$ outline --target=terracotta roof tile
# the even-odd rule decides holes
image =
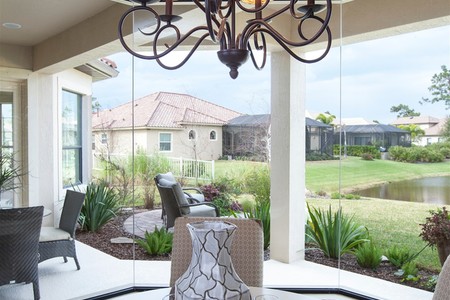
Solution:
[[[134,115],[135,127],[153,127],[180,128],[184,124],[213,124],[222,125],[226,124],[229,120],[241,115],[240,113],[188,95],[162,92],[158,92],[136,100],[134,107]],[[131,112],[132,114],[131,103],[126,103],[115,108],[99,112],[94,114],[92,122],[93,129],[110,128],[108,129],[127,128],[131,127],[132,123]]]

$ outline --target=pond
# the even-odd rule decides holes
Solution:
[[[415,202],[419,202],[435,204],[445,204],[450,205],[450,176],[442,176],[438,177],[429,177],[416,179],[383,184],[382,185],[358,191],[357,193],[362,196],[385,199],[397,200]]]

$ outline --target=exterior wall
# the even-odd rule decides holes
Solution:
[[[28,97],[23,100],[27,102],[26,110],[22,116],[27,138],[23,142],[23,149],[28,153],[27,164],[28,199],[22,199],[22,205],[42,205],[53,211],[52,217],[48,217],[43,220],[44,225],[55,225],[59,223],[60,212],[65,194],[62,184],[62,172],[61,115],[60,111],[62,96],[62,90],[65,89],[82,95],[82,126],[83,140],[82,183],[90,182],[91,162],[91,125],[90,121],[91,109],[91,77],[75,70],[69,70],[52,75],[33,73],[27,79],[27,91]]]
[[[143,149],[149,153],[153,153],[157,152],[168,157],[179,157],[204,160],[217,160],[222,154],[222,130],[221,126],[192,126],[178,130],[161,128],[159,129],[136,129],[134,136],[135,151],[140,148]],[[128,154],[132,152],[132,139],[131,130],[116,130],[112,131],[94,131],[95,143],[95,153],[101,153]],[[160,133],[168,133],[172,134],[171,151],[159,151],[159,137]],[[101,142],[101,137],[102,133],[106,133],[108,137],[107,145]],[[189,131],[194,129],[196,136],[195,140],[189,140]],[[216,131],[216,140],[210,140],[209,136],[212,130]]]
[[[440,136],[421,136],[418,141],[413,143],[416,145],[421,146],[425,146],[431,144],[437,143],[442,141],[444,139]]]

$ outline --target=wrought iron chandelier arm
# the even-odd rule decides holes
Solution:
[[[249,50],[251,59],[253,63],[253,64],[257,70],[261,70],[265,67],[267,56],[267,49],[265,36],[262,33],[260,34],[261,38],[261,46],[258,40],[256,32],[255,34],[254,41],[254,45],[256,49],[256,50],[263,51],[262,57],[262,61],[259,65],[254,55],[253,49],[250,42],[247,43],[247,49]]]
[[[306,19],[301,20],[298,26],[298,30],[299,36],[303,41],[299,42],[292,41],[287,39],[281,34],[273,27],[269,23],[262,19],[253,20],[244,28],[242,38],[240,44],[241,49],[244,49],[244,45],[246,45],[251,37],[253,35],[257,32],[265,32],[269,34],[279,43],[278,41],[293,47],[300,47],[308,45],[312,43],[318,39],[323,33],[325,31],[329,32],[327,37],[331,38],[331,32],[327,24],[324,20],[316,16],[311,16],[307,19],[314,19],[318,21],[322,24],[321,28],[310,38],[306,38],[302,31],[302,27]],[[262,28],[266,28],[263,31]]]
[[[280,38],[280,36],[275,34],[266,28],[261,27],[254,30],[253,34],[255,34],[259,32],[265,33],[271,35],[280,46],[294,58],[299,61],[305,63],[314,63],[319,61],[325,57],[328,53],[331,47],[331,30],[328,26],[326,29],[327,37],[328,37],[327,42],[327,46],[323,53],[319,57],[312,59],[306,59],[299,56],[292,51],[289,47],[287,43],[285,43],[285,40]],[[256,64],[255,67],[257,67]]]
[[[165,64],[158,58],[155,59],[158,64],[163,68],[169,70],[174,70],[179,68],[183,66],[190,58],[203,41],[203,40],[209,36],[209,33],[205,33],[204,35],[200,37],[193,47],[182,61],[178,64],[174,66],[169,66]],[[168,53],[173,50],[176,47],[175,44],[170,48],[172,48]],[[155,47],[157,46],[155,44],[154,46],[154,52],[156,51]]]

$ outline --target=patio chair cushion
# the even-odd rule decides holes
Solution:
[[[199,206],[194,206],[190,207],[190,213],[187,215],[185,216],[190,217],[216,217],[216,210],[213,206],[201,205]]]
[[[157,177],[158,182],[160,182],[160,180],[166,180],[172,182],[176,182],[176,180],[173,174],[171,173],[173,172],[166,172],[168,173],[158,174]]]
[[[169,187],[176,183],[176,181],[172,181],[162,178],[158,180],[158,182],[161,186],[168,187]]]
[[[189,205],[189,203],[185,196],[180,184],[176,182],[177,183],[172,184],[172,188],[179,206],[185,206]],[[181,207],[180,209],[182,212],[182,214],[186,214],[185,215],[190,213],[190,208],[188,207]]]
[[[67,232],[58,228],[50,227],[43,227],[42,226],[40,235],[39,242],[45,242],[61,240],[70,240],[71,238],[70,234]]]

